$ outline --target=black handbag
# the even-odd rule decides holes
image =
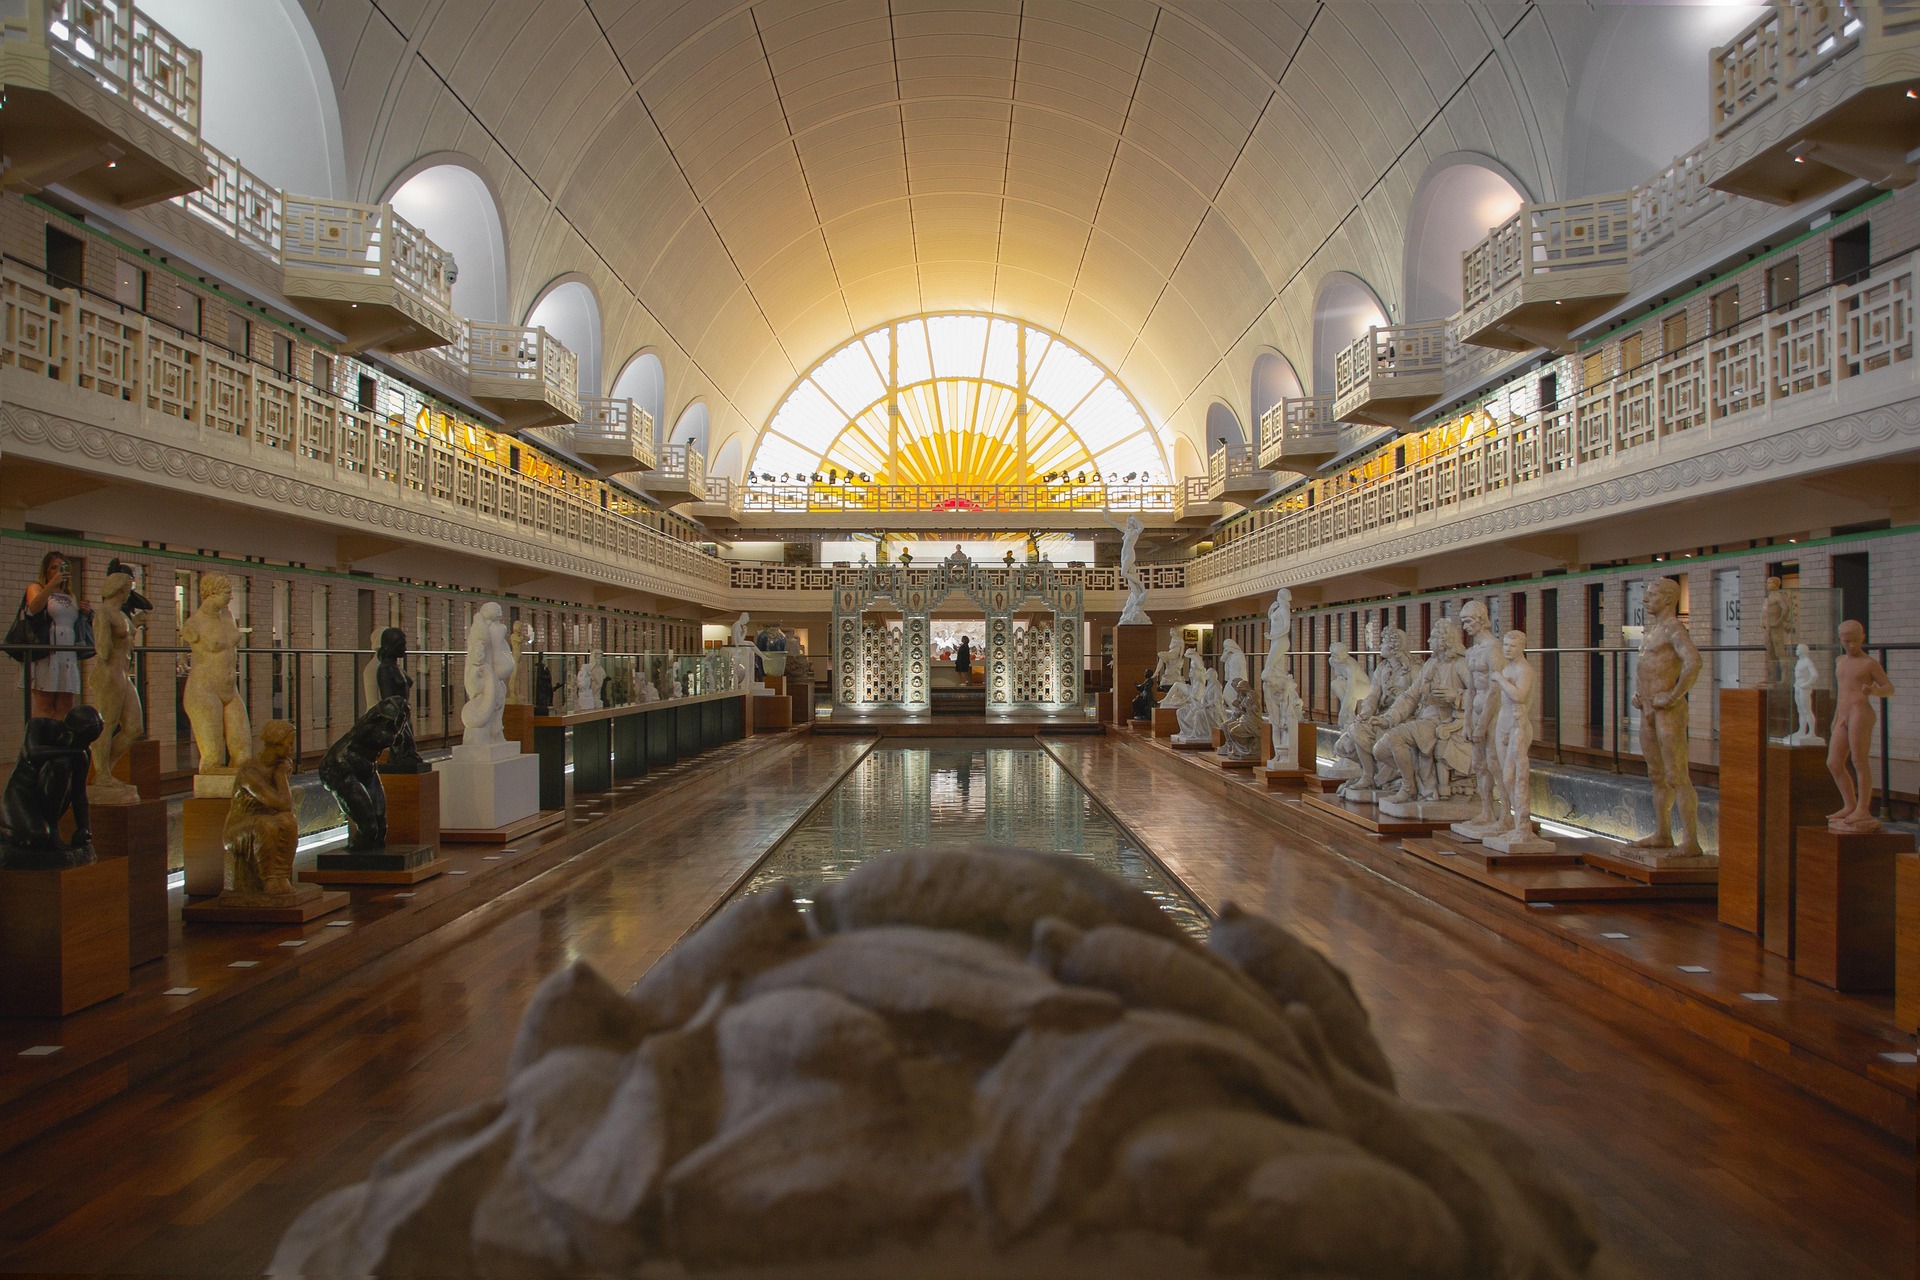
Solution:
[[[74,655],[78,661],[88,661],[96,656],[96,643],[92,615],[87,612],[82,612],[77,615],[74,627],[74,643],[78,648]]]
[[[24,665],[47,655],[44,646],[50,644],[51,618],[44,609],[38,614],[27,613],[24,592],[21,604],[0,648],[10,657]]]

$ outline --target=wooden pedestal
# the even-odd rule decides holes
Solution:
[[[1136,687],[1142,676],[1151,673],[1158,660],[1155,638],[1155,628],[1150,624],[1134,624],[1114,629],[1114,646],[1112,667],[1112,698],[1111,723],[1122,724],[1131,719],[1131,705],[1137,692]]]
[[[1730,688],[1719,691],[1720,814],[1719,825],[1720,890],[1717,908],[1720,923],[1757,935],[1762,933],[1763,872],[1764,790],[1766,770],[1765,735],[1765,690]]]
[[[389,843],[395,845],[437,845],[440,841],[440,775],[436,772],[379,775],[386,794]]]
[[[1896,858],[1914,850],[1914,837],[1892,833],[1854,834],[1833,833],[1822,826],[1803,826],[1797,834],[1794,973],[1840,991],[1886,991],[1894,987]]]
[[[789,729],[793,726],[792,704],[791,699],[783,695],[770,696],[758,696],[751,698],[753,721],[752,727],[754,732],[773,732]]]
[[[90,814],[94,846],[98,857],[125,859],[128,890],[129,966],[134,966],[162,957],[168,948],[168,841],[166,801],[158,799],[120,805],[92,804]]]
[[[1896,893],[1897,905],[1896,930],[1895,1014],[1897,1026],[1908,1033],[1920,1033],[1920,853],[1908,852],[1896,856]]]
[[[183,858],[186,893],[191,897],[204,897],[220,893],[225,887],[225,858],[223,830],[230,803],[229,797],[190,797],[183,801]]]
[[[183,909],[183,919],[195,923],[270,924],[301,924],[350,905],[352,896],[345,891],[317,890],[286,906],[238,905],[226,902],[219,898],[186,905]]]
[[[1119,723],[1120,718],[1115,716],[1114,707],[1114,693],[1110,690],[1102,690],[1095,693],[1096,705],[1096,719],[1103,723]]]
[[[128,752],[114,767],[113,775],[121,781],[130,783],[138,789],[143,799],[160,798],[161,775],[159,742],[151,739],[139,739],[132,743]]]
[[[1178,732],[1177,714],[1176,710],[1156,706],[1153,710],[1151,723],[1153,737],[1170,737]]]
[[[503,710],[503,734],[506,741],[518,743],[523,753],[532,753],[535,749],[533,731],[533,707],[526,704],[509,704]]]
[[[1791,960],[1796,953],[1797,836],[1802,827],[1824,827],[1825,814],[1839,807],[1838,791],[1825,767],[1825,746],[1787,746],[1769,743],[1765,748],[1766,772],[1764,787],[1765,816],[1762,831],[1762,937],[1764,949]],[[1722,809],[1724,814],[1728,802],[1723,796]]]
[[[84,867],[56,870],[0,870],[0,974],[0,1016],[61,1017],[127,992],[129,986],[128,859],[106,858]]]

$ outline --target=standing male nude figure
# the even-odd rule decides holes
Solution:
[[[1656,825],[1653,833],[1629,846],[1652,850],[1673,850],[1677,856],[1702,857],[1698,836],[1698,797],[1690,778],[1688,695],[1702,667],[1700,654],[1678,615],[1679,585],[1662,577],[1649,585],[1644,598],[1647,620],[1640,650],[1634,705],[1643,712],[1642,748],[1653,792]],[[1672,829],[1672,809],[1678,801],[1684,840],[1676,847]]]

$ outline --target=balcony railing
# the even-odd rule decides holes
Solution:
[[[542,401],[576,423],[580,416],[577,356],[543,328],[468,321],[465,325],[464,349],[467,381],[473,395],[496,402],[513,400]]]
[[[1767,105],[1807,88],[1813,79],[1858,46],[1863,24],[1860,5],[1849,3],[1779,3],[1711,54],[1711,127],[1716,138],[1725,136]]]
[[[1371,328],[1336,356],[1335,416],[1347,421],[1365,406],[1374,401],[1429,400],[1438,396],[1443,389],[1449,342],[1450,321],[1428,321],[1412,324]]]
[[[1261,467],[1271,470],[1302,470],[1338,453],[1347,428],[1333,414],[1334,396],[1288,397],[1268,410],[1261,421]]]
[[[1631,254],[1636,257],[1665,242],[1732,202],[1734,196],[1707,185],[1703,160],[1708,144],[1704,141],[1687,154],[1675,159],[1663,172],[1631,191]]]
[[[1269,485],[1270,476],[1260,468],[1252,444],[1220,444],[1208,455],[1208,494],[1213,500],[1234,496],[1244,497],[1263,493]]]
[[[649,493],[671,500],[702,502],[707,498],[704,454],[688,444],[675,445],[670,444],[659,447],[655,468],[642,482]]]
[[[567,437],[562,443],[576,455],[608,475],[650,470],[654,463],[654,425],[651,413],[633,406],[627,398],[581,397],[579,422],[563,430]]]
[[[397,287],[403,299],[410,300],[425,313],[421,317],[446,330],[452,319],[453,256],[386,205],[369,205],[282,194],[281,263],[287,271],[318,272],[348,280],[384,280]]]
[[[756,482],[726,489],[739,513],[835,514],[994,513],[1038,514],[1090,511],[1173,512],[1175,486],[1077,483],[1048,484],[904,485],[846,483],[784,484]],[[707,477],[707,503],[722,502],[719,477]]]
[[[200,146],[211,176],[207,186],[177,198],[173,201],[278,267],[281,263],[284,194],[239,162],[203,141]]]
[[[475,520],[562,542],[611,565],[624,556],[643,566],[680,573],[699,586],[715,587],[726,579],[719,562],[656,530],[639,505],[596,483],[566,488],[528,478],[518,471],[286,377],[166,325],[80,291],[50,287],[43,277],[7,264],[0,268],[0,366],[150,411],[146,434],[158,442],[175,433],[187,444],[219,440],[244,446],[250,466],[350,494],[374,494],[408,507],[434,503]]]
[[[1309,486],[1278,509],[1268,524],[1195,561],[1188,579],[1197,586],[1421,519],[1443,519],[1460,504],[1599,466],[1614,471],[1622,458],[1650,459],[1673,437],[1740,427],[1742,416],[1915,358],[1916,254],[1907,254],[1876,269],[1864,279],[1806,296],[1793,308],[1757,315],[1737,328],[1703,339],[1525,414],[1483,431],[1405,468],[1353,482],[1323,481]],[[1531,386],[1513,382],[1514,399],[1532,395]],[[1606,351],[1609,366],[1618,367],[1618,351]]]
[[[102,86],[127,99],[142,114],[185,141],[196,144],[200,141],[201,87],[201,56],[132,4],[84,0],[10,0],[0,14],[0,39],[40,43]]]
[[[1630,264],[1633,191],[1611,195],[1548,203],[1528,203],[1480,243],[1463,253],[1463,310],[1468,312],[1491,301],[1497,293],[1524,279],[1606,267],[1626,267]]]
[[[855,583],[866,570],[858,566],[787,566],[753,562],[729,562],[729,586],[737,591],[829,592],[842,583]],[[1117,566],[1075,565],[1053,565],[1052,572],[1061,585],[1078,586],[1088,592],[1122,593],[1127,590]],[[1149,592],[1183,590],[1187,580],[1186,564],[1142,564],[1138,570],[1145,576]],[[1010,570],[997,565],[980,564],[973,567],[991,580],[1011,576],[1031,566],[1018,563]],[[908,569],[908,581],[928,579],[940,570],[931,567]]]

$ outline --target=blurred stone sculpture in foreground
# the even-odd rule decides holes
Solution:
[[[532,999],[498,1096],[451,1112],[388,1150],[368,1178],[314,1203],[287,1232],[269,1269],[276,1275],[517,1275],[1093,1278],[1257,1276],[1352,1280],[1593,1280],[1622,1274],[1600,1250],[1588,1208],[1548,1160],[1491,1119],[1404,1101],[1347,977],[1282,927],[1227,905],[1204,944],[1182,932],[1142,894],[1074,859],[1009,849],[905,851],[874,860],[800,909],[786,886],[736,903],[668,954],[624,998],[584,965],[556,972]]]

